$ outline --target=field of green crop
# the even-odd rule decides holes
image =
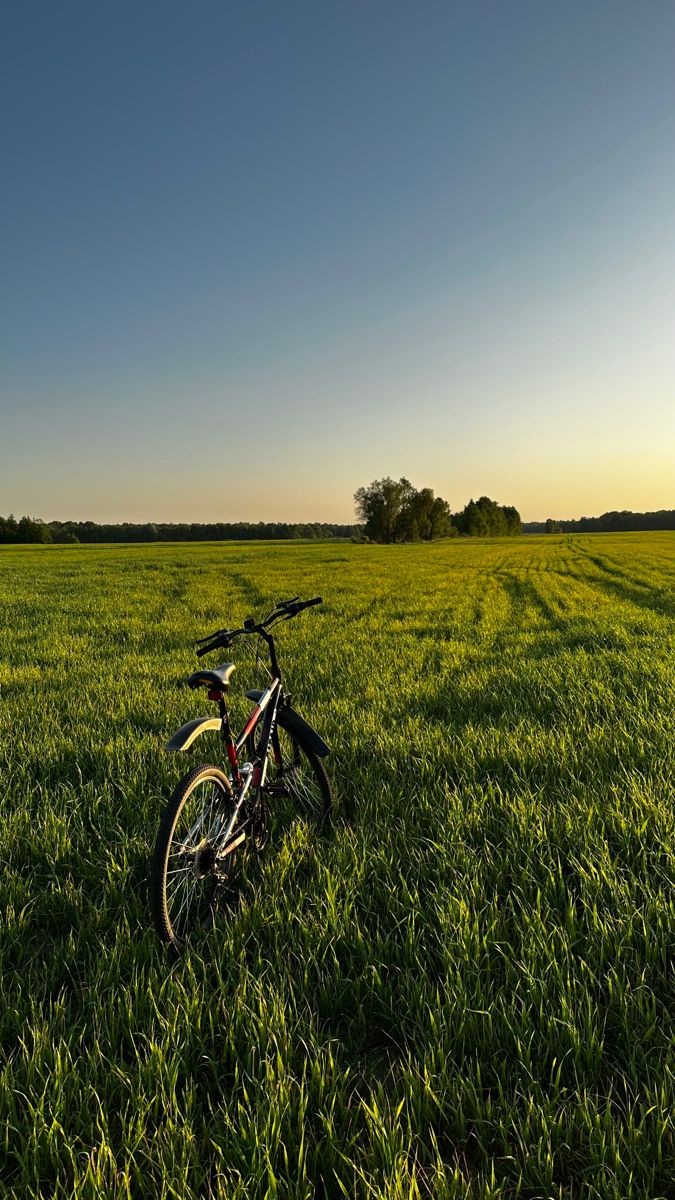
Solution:
[[[675,836],[675,534],[623,534],[393,547],[269,544],[11,548],[0,549],[0,964],[2,1001],[0,1195],[20,1197],[273,1198],[591,1198],[640,1200],[675,1197]],[[218,738],[208,734],[181,758],[162,751],[172,729],[210,706],[180,683],[195,666],[193,639],[296,593],[325,596],[325,604],[282,628],[279,650],[296,703],[330,742],[338,802],[332,829],[322,838],[300,820],[278,823],[264,855],[244,859],[237,895],[183,960],[170,962],[148,924],[147,864],[163,803],[181,772],[219,755]],[[242,656],[232,696],[237,717],[250,707],[238,691],[256,684],[254,665]]]

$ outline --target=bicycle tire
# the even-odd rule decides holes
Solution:
[[[163,812],[154,848],[150,876],[150,898],[155,928],[162,942],[179,952],[183,950],[189,937],[191,914],[197,926],[204,904],[212,913],[215,894],[222,883],[231,876],[235,866],[236,849],[216,865],[216,830],[221,836],[231,819],[233,812],[232,790],[230,781],[220,768],[206,763],[194,768],[179,781]],[[179,830],[191,800],[202,786],[210,787],[210,797],[202,796],[202,815],[188,827],[181,842]],[[172,853],[177,861],[173,867],[169,866]],[[223,876],[223,860],[228,872]],[[196,897],[197,907],[193,907]]]

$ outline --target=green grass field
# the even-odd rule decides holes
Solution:
[[[0,550],[0,793],[2,1044],[0,1194],[15,1197],[336,1198],[488,1197],[653,1199],[675,1196],[674,798],[675,794],[675,534],[623,534],[392,547],[269,544],[8,548]],[[183,757],[165,755],[162,744],[177,725],[211,706],[180,683],[195,666],[193,639],[294,593],[323,595],[326,603],[281,629],[280,652],[295,701],[335,749],[329,762],[339,799],[332,831],[320,839],[300,820],[277,828],[264,855],[244,861],[238,899],[178,965],[168,961],[148,923],[146,869],[163,803],[179,775],[199,760],[218,760],[219,741],[209,734]],[[238,717],[250,707],[239,693],[257,682],[252,664],[242,657],[232,701]]]

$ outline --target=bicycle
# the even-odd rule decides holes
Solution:
[[[306,816],[321,826],[329,817],[332,804],[331,786],[323,761],[330,750],[322,738],[292,707],[290,694],[285,691],[271,627],[298,615],[303,610],[322,603],[321,596],[302,602],[298,596],[278,603],[261,623],[247,617],[241,629],[219,630],[198,641],[197,657],[231,646],[240,637],[259,636],[269,650],[271,683],[264,691],[250,690],[244,694],[256,704],[236,739],[232,733],[225,699],[236,664],[229,662],[210,670],[197,670],[186,681],[191,688],[206,687],[209,700],[218,703],[219,717],[193,719],[177,730],[166,745],[169,751],[186,751],[206,730],[219,730],[227,760],[227,773],[218,766],[202,763],[180,779],[162,815],[153,855],[151,871],[151,899],[155,927],[162,941],[178,951],[183,950],[190,931],[215,905],[220,894],[230,886],[238,854],[248,840],[256,850],[263,850],[269,835],[270,801],[290,797]],[[239,756],[246,746],[247,760],[240,764]]]

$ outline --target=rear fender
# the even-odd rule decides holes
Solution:
[[[300,716],[290,705],[284,705],[279,707],[277,715],[278,723],[291,734],[297,734],[299,738],[303,739],[316,755],[324,757],[330,753],[330,749],[321,737],[305,719]],[[257,703],[264,692],[254,690],[248,690],[246,696]]]
[[[188,749],[196,739],[208,730],[220,730],[222,723],[220,718],[198,718],[186,723],[175,732],[165,747],[168,751],[183,751]]]

